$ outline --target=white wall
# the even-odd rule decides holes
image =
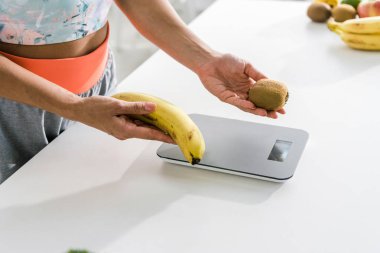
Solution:
[[[124,15],[119,10],[116,5],[112,5],[110,12],[109,19],[111,29],[110,44],[115,56],[118,74],[117,75],[119,81],[124,78],[157,50],[157,48],[138,33]],[[216,0],[169,0],[183,20],[188,23],[198,15],[212,3]]]

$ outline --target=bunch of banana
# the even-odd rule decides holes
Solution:
[[[376,50],[380,50],[380,16],[375,16],[377,17],[372,17],[353,19],[340,23],[334,21],[330,19],[327,24],[329,29],[334,32],[338,34],[345,43],[352,48],[362,50],[370,50],[374,51]]]
[[[199,163],[203,156],[205,149],[205,143],[202,134],[197,126],[186,113],[176,106],[164,100],[157,97],[141,93],[123,92],[113,95],[112,97],[129,102],[152,102],[156,104],[156,110],[150,114],[144,115],[127,115],[133,118],[155,126],[171,136],[171,137],[178,145],[187,161],[193,165]]]

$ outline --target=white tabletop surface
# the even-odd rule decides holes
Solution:
[[[165,163],[154,154],[160,143],[137,140],[119,141],[94,129],[78,124],[69,129],[0,186],[0,252],[63,252],[70,248],[86,248],[96,252],[183,252],[285,252],[289,253],[336,252],[380,252],[380,164],[379,160],[380,122],[378,105],[380,89],[380,53],[355,51],[348,48],[322,24],[311,23],[305,15],[307,4],[299,2],[277,2],[235,1],[221,0],[213,5],[191,24],[191,28],[208,43],[220,51],[233,53],[249,60],[271,78],[284,81],[290,88],[290,100],[286,107],[288,114],[277,120],[256,117],[224,104],[206,92],[195,75],[161,52],[157,53],[123,81],[119,89],[148,92],[171,101],[190,113],[199,113],[304,129],[310,133],[310,139],[293,178],[285,183],[279,184]]]

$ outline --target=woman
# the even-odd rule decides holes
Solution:
[[[112,0],[0,0],[0,179],[1,183],[63,131],[70,121],[78,121],[110,134],[119,139],[138,138],[172,142],[171,138],[160,131],[132,121],[125,115],[150,113],[155,110],[155,105],[147,102],[128,103],[104,96],[115,84],[113,59],[107,43],[109,31],[107,16]],[[268,112],[255,106],[247,100],[247,92],[257,79],[266,78],[249,63],[231,55],[218,53],[209,47],[187,28],[166,0],[114,0],[117,5],[139,31],[143,35],[175,59],[198,75],[206,89],[222,101],[235,106],[249,113],[276,118],[276,112]],[[282,108],[278,113],[285,113]]]

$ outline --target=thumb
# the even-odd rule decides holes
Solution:
[[[119,112],[117,113],[122,114],[147,114],[152,112],[155,111],[156,107],[156,106],[154,103],[150,102],[126,102]]]
[[[244,71],[244,73],[254,80],[255,81],[257,81],[261,79],[266,79],[267,77],[263,74],[254,68],[251,63],[246,63]]]

